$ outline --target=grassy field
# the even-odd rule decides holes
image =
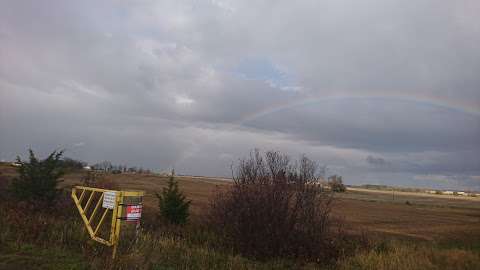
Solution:
[[[327,269],[480,269],[480,198],[447,197],[406,192],[396,192],[394,197],[389,191],[376,191],[354,188],[336,196],[334,208],[334,216],[345,220],[346,228],[350,233],[366,235],[379,243],[370,249],[360,251],[353,256],[347,257]],[[45,245],[37,241],[12,240],[13,234],[2,229],[1,239],[6,242],[0,250],[0,269],[24,269],[20,266],[38,262],[41,269],[101,269],[108,265],[116,269],[131,269],[131,265],[139,265],[138,269],[289,269],[294,268],[317,269],[315,265],[298,265],[293,262],[278,260],[267,262],[257,262],[226,251],[216,249],[205,243],[211,241],[208,236],[194,234],[194,238],[177,238],[171,235],[158,235],[146,233],[141,236],[146,240],[134,250],[129,252],[115,264],[110,264],[100,257],[89,261],[84,258],[92,255],[89,250],[98,248],[85,237],[74,236],[89,244],[81,248],[70,248],[71,244],[55,241]],[[192,220],[200,219],[208,207],[211,196],[219,190],[228,188],[230,182],[221,179],[179,176],[177,179],[181,188],[192,202]],[[144,200],[145,216],[155,215],[157,208],[156,192],[160,192],[166,185],[167,177],[152,175],[128,174],[104,175],[104,180],[112,182],[123,190],[143,190],[147,192]],[[72,173],[65,176],[62,185],[67,189],[76,184],[80,184],[83,173]],[[2,179],[12,178],[15,174],[15,169],[3,163],[0,167]],[[78,222],[68,226],[81,226],[79,215]],[[71,216],[78,216],[74,211]],[[67,234],[62,238],[70,238]]]
[[[450,237],[456,237],[476,235],[480,235],[480,198],[468,197],[441,196],[409,192],[396,192],[394,199],[391,192],[362,189],[350,189],[343,193],[338,193],[334,213],[338,217],[342,218],[356,231],[365,230],[372,233],[389,236],[415,238],[419,240],[440,240]],[[181,188],[192,202],[192,210],[194,215],[202,215],[204,210],[208,207],[210,197],[218,190],[230,185],[228,181],[211,178],[178,176],[177,179]],[[107,175],[106,179],[115,183],[122,189],[139,190],[147,191],[144,200],[146,211],[156,211],[157,200],[154,194],[161,191],[166,185],[168,178],[154,175],[126,174]],[[80,182],[81,175],[71,175],[66,177],[65,185],[70,186]]]

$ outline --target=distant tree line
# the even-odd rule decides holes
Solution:
[[[65,157],[65,158],[58,160],[58,165],[66,170],[80,170],[84,168],[84,167],[88,165],[88,163],[80,160],[72,159],[74,158]]]
[[[141,173],[139,174],[147,173],[145,174],[151,173],[151,169],[146,169],[142,167],[113,164],[109,161],[103,161],[90,166],[90,169],[97,171],[101,171],[103,172],[116,174],[125,173]],[[67,157],[65,157],[58,160],[57,165],[63,169],[66,172],[78,170],[81,170],[88,167],[88,163],[84,161]]]
[[[135,166],[129,167],[126,165],[117,165],[113,164],[109,161],[104,161],[99,163],[98,163],[91,166],[92,171],[93,170],[102,171],[115,174],[126,173],[147,173],[145,174],[151,173],[151,169],[145,169],[141,167],[137,167]]]

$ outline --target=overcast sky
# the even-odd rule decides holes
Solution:
[[[0,1],[0,159],[11,160],[32,148],[42,156],[57,148],[65,148],[67,156],[93,163],[103,160],[161,170],[174,167],[179,173],[200,175],[223,176],[230,174],[230,164],[247,155],[251,149],[278,150],[296,157],[303,153],[329,168],[328,174],[341,174],[349,185],[365,183],[459,189],[480,189],[480,2],[476,0],[420,0],[242,1],[202,0],[190,1],[29,1]]]

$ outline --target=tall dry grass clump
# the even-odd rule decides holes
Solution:
[[[375,248],[358,253],[339,262],[336,269],[343,270],[368,270],[372,269],[385,270],[434,270],[447,269],[452,270],[456,269],[460,270],[467,269],[480,269],[480,253],[473,250],[458,248],[441,249],[433,245],[425,244],[416,244],[394,241],[392,241],[384,244],[382,249]]]
[[[292,162],[289,157],[274,151],[266,152],[264,156],[256,149],[251,154],[249,158],[241,160],[234,170],[234,183],[230,189],[224,192],[220,192],[212,201],[209,217],[210,224],[225,242],[229,246],[241,254],[259,259],[264,259],[278,257],[299,259],[303,261],[310,261],[324,263],[330,262],[338,256],[338,250],[334,243],[333,221],[331,217],[332,202],[333,198],[330,193],[325,192],[318,182],[316,163],[304,156],[297,161]]]

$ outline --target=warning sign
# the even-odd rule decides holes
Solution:
[[[116,197],[116,192],[114,191],[105,191],[104,194],[102,206],[103,208],[114,209]]]
[[[140,219],[142,211],[142,205],[128,205],[126,209],[126,220],[129,221],[135,221]]]

